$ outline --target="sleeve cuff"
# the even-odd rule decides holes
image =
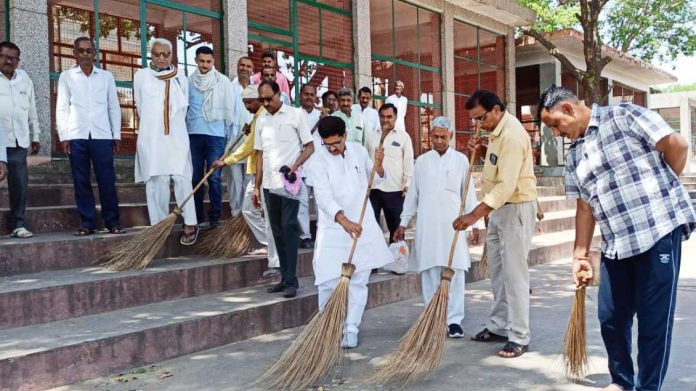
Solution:
[[[410,224],[411,219],[410,217],[408,218],[402,218],[400,222],[400,226],[408,227],[409,223]]]
[[[496,200],[492,194],[493,193],[489,193],[483,198],[482,202],[490,207],[494,210],[496,210],[500,208],[504,203],[501,203]]]

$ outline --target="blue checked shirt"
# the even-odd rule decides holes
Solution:
[[[590,122],[584,136],[576,140],[569,148],[565,170],[566,194],[567,199],[581,198],[590,205],[602,235],[602,251],[605,257],[623,259],[643,253],[652,248],[657,241],[680,226],[685,226],[685,237],[695,228],[696,216],[689,194],[676,175],[664,160],[662,154],[656,150],[656,144],[673,131],[657,113],[632,104],[622,104],[604,107],[593,105]]]

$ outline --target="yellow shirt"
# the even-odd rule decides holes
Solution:
[[[517,119],[506,111],[498,125],[490,135],[483,170],[482,190],[484,195],[482,202],[494,209],[498,209],[506,203],[518,203],[537,200],[536,179],[534,174],[533,155],[529,135]]]
[[[250,132],[243,144],[239,147],[230,155],[223,160],[226,165],[232,165],[248,157],[246,172],[249,175],[256,175],[256,154],[254,148],[254,144],[255,126],[257,118],[261,115],[266,112],[265,107],[260,107],[253,119],[250,125]]]

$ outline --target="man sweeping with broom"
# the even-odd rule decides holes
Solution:
[[[453,133],[452,123],[447,117],[439,116],[432,121],[430,135],[432,150],[420,156],[416,161],[414,172],[404,204],[400,225],[394,236],[394,241],[403,240],[406,229],[413,218],[417,216],[415,246],[415,257],[421,277],[424,302],[427,306],[438,287],[442,271],[448,264],[448,252],[455,233],[452,227],[452,220],[457,218],[469,166],[467,156],[448,146]],[[452,266],[455,272],[449,293],[447,322],[449,338],[461,338],[464,334],[460,324],[464,320],[465,284],[465,273],[469,268],[471,262],[466,237],[459,236]],[[474,185],[469,184],[465,212],[469,212],[473,210],[477,202]],[[479,229],[483,228],[483,222],[479,220],[472,230],[472,244],[477,245],[479,241]]]
[[[358,344],[358,329],[367,301],[368,291],[367,284],[372,269],[380,267],[392,261],[392,256],[385,242],[383,234],[368,203],[364,221],[362,226],[357,223],[361,213],[369,178],[373,165],[366,150],[359,143],[347,142],[346,122],[334,116],[321,119],[317,127],[324,148],[318,151],[312,163],[312,174],[315,196],[319,212],[316,248],[313,261],[315,283],[318,287],[319,308],[322,309],[336,286],[341,275],[341,265],[348,259],[354,236],[359,237],[352,261],[356,268],[350,281],[347,313],[342,344],[344,348],[355,348]],[[374,178],[374,185],[382,182],[386,176],[382,164],[384,152],[381,147],[375,151],[376,174]]]
[[[612,384],[602,389],[606,391],[636,390],[661,390],[668,366],[681,255],[681,243],[696,227],[696,215],[688,193],[678,177],[683,171],[687,161],[688,143],[656,113],[634,104],[586,107],[570,90],[552,85],[541,95],[537,116],[554,134],[575,140],[568,151],[565,172],[566,198],[577,199],[576,236],[573,254],[573,278],[578,287],[585,287],[593,277],[581,278],[580,274],[590,271],[589,254],[595,223],[599,224],[602,235],[601,276],[597,302],[600,327],[607,353]],[[638,321],[638,374],[636,380],[632,356],[632,325],[635,314]]]

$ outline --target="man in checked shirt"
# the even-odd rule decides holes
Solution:
[[[588,259],[595,223],[599,224],[602,236],[601,279],[598,296],[598,312],[602,335],[607,352],[612,384],[603,389],[608,391],[631,390],[661,390],[668,364],[681,254],[681,243],[695,227],[696,215],[687,191],[679,179],[687,161],[688,145],[684,138],[672,130],[657,113],[632,104],[587,107],[569,90],[551,85],[541,96],[536,116],[555,133],[575,140],[568,151],[565,172],[567,198],[577,199],[576,236],[573,254],[573,277],[577,286],[587,285],[592,278],[579,278],[577,272],[591,269]],[[638,374],[635,380],[631,354],[632,338],[631,333],[634,314],[638,320]]]

